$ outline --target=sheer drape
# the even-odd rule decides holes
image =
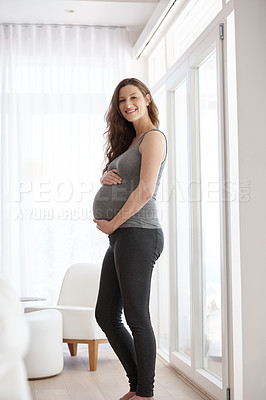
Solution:
[[[103,161],[103,133],[105,129],[104,116],[114,88],[120,80],[127,76],[129,68],[129,44],[126,31],[122,28],[102,28],[90,27],[1,25],[0,30],[0,70],[1,166],[1,270],[9,279],[20,295],[45,295],[50,301],[54,301],[65,270],[72,262],[101,262],[108,239],[95,228],[91,213],[93,196],[98,189]]]

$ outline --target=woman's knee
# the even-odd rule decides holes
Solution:
[[[95,317],[98,324],[105,333],[114,328],[119,327],[123,325],[122,320],[122,313],[120,309],[118,310],[110,310],[110,308],[106,306],[100,306],[98,303],[96,306],[95,313]]]
[[[105,330],[106,325],[107,317],[106,313],[103,307],[100,307],[97,303],[95,310],[95,317],[98,324],[101,328],[103,330]]]
[[[125,309],[125,318],[128,325],[133,332],[135,329],[140,330],[144,329],[151,326],[151,322],[149,312],[145,311],[146,310],[134,311],[126,311]]]

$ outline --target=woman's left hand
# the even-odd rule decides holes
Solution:
[[[93,219],[93,223],[94,222],[96,223],[96,227],[104,233],[108,235],[112,233],[113,233],[114,229],[115,230],[112,225],[112,222],[107,220],[103,220]]]

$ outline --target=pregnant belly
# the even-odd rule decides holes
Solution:
[[[96,194],[94,199],[93,206],[93,212],[94,218],[98,219],[102,219],[111,220],[119,211],[122,207],[126,201],[130,193],[124,188],[122,184],[120,185],[103,185]]]

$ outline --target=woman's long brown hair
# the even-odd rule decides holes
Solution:
[[[156,105],[153,100],[150,92],[146,85],[136,78],[128,78],[121,81],[117,86],[114,92],[108,109],[105,115],[107,125],[106,136],[106,151],[105,149],[107,163],[103,171],[103,173],[107,171],[109,165],[114,159],[127,150],[136,134],[133,124],[124,118],[119,109],[119,92],[122,87],[130,85],[136,86],[141,92],[144,97],[148,94],[150,95],[150,102],[148,106],[148,113],[152,123],[157,128],[159,127],[158,110]]]

